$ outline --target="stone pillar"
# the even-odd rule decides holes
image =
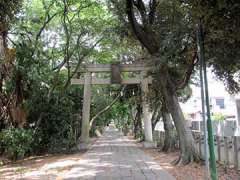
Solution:
[[[142,77],[141,85],[142,99],[142,103],[143,117],[144,127],[145,141],[146,141],[145,145],[148,146],[153,143],[152,130],[151,114],[149,106],[149,103],[147,102],[148,86],[148,78],[146,76],[146,72],[142,72],[141,79]]]
[[[89,125],[90,113],[91,95],[91,73],[89,72],[87,72],[84,77],[85,82],[84,83],[84,96],[83,101],[82,118],[82,125],[81,132],[80,143],[80,147],[78,148],[82,149],[86,148],[86,146],[89,142]]]

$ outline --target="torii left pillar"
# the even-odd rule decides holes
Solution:
[[[152,129],[151,114],[149,104],[147,100],[148,90],[148,80],[146,72],[142,72],[141,90],[142,92],[142,105],[143,113],[144,131],[145,138],[144,145],[146,147],[155,147],[155,145],[153,141],[152,133]]]
[[[89,120],[90,118],[90,114],[91,96],[91,78],[92,80],[91,74],[90,72],[86,72],[84,78],[84,96],[83,101],[82,118],[82,122],[81,133],[79,149],[85,149],[88,147],[89,141],[89,132],[90,124]]]

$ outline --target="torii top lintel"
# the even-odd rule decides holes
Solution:
[[[146,76],[147,72],[151,70],[153,68],[142,63],[137,63],[139,64],[119,64],[120,71],[123,72],[140,72],[140,76],[132,78],[126,79],[121,80],[121,83],[118,84],[140,84],[144,78],[145,79],[146,79],[149,84],[152,82],[152,78],[150,77],[144,77],[142,76]],[[109,74],[112,70],[112,64],[86,64],[79,68],[77,72],[80,73],[101,73],[109,72]],[[93,76],[92,78],[91,76],[91,84],[101,85],[108,84],[113,84],[111,78],[98,78]],[[76,84],[81,85],[85,84],[85,78],[79,77],[77,78],[75,77],[71,79],[71,84]]]
[[[77,71],[80,72],[111,72],[111,64],[87,64],[82,66],[84,67],[82,68],[81,68]],[[148,71],[152,68],[142,63],[137,63],[139,64],[119,64],[119,66],[122,72],[129,72],[144,71]]]

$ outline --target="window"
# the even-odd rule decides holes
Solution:
[[[224,109],[225,108],[224,99],[225,98],[217,98],[216,101],[216,105],[219,106],[220,109]]]

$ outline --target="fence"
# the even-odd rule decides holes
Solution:
[[[233,167],[239,170],[240,170],[240,136],[214,136],[215,153],[216,159],[217,161],[227,167]],[[195,142],[199,155],[204,159],[204,137],[200,132],[192,131]],[[164,146],[163,145],[165,133],[164,131],[154,131],[153,136],[154,140],[157,144],[160,147]],[[177,148],[179,148],[179,142],[176,135],[175,146]]]
[[[223,121],[212,121],[213,130],[213,134],[219,136],[235,136],[235,135],[239,136],[240,134],[239,135],[237,124],[235,120],[227,120]],[[196,130],[204,132],[203,131],[203,122],[201,121],[193,121],[189,124],[192,125],[189,127],[193,130]]]

